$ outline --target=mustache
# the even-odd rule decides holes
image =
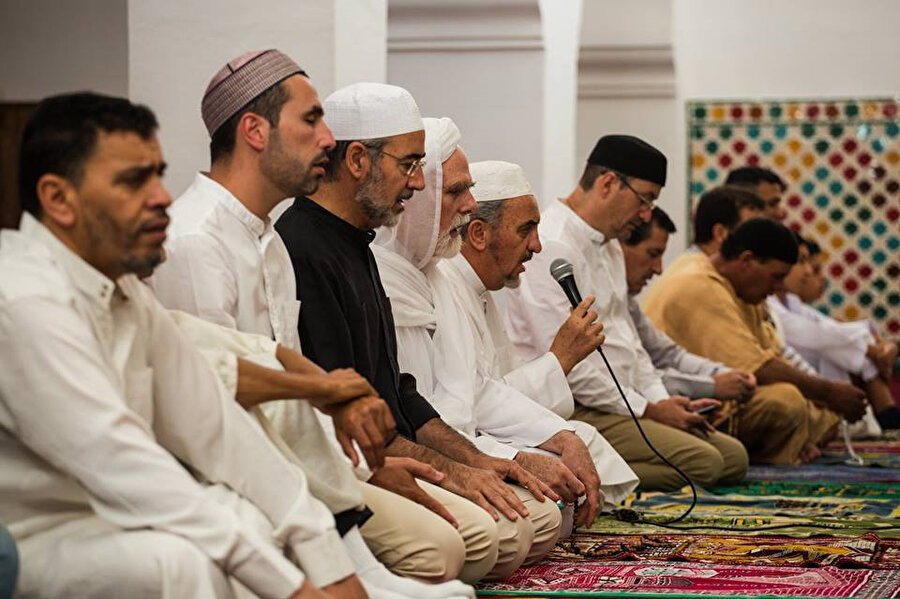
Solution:
[[[449,231],[459,230],[467,225],[471,220],[471,215],[467,214],[457,214],[452,219],[449,227]]]
[[[139,230],[142,232],[157,231],[168,227],[170,220],[165,210],[162,210],[153,217],[142,223]]]
[[[327,153],[323,151],[314,157],[311,162],[311,166],[323,166],[323,167],[329,163],[329,160],[327,156]]]

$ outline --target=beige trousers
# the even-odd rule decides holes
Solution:
[[[716,432],[704,438],[646,418],[640,418],[640,423],[648,438],[660,453],[680,469],[695,483],[701,486],[707,486],[738,481],[745,476],[748,465],[748,455],[740,441],[722,432]],[[624,459],[640,479],[639,488],[643,490],[669,491],[681,488],[685,483],[681,477],[654,454],[644,441],[630,416],[604,413],[578,405],[573,417],[593,425]]]
[[[457,578],[472,585],[482,579],[499,580],[506,578],[522,564],[538,560],[553,547],[558,536],[561,518],[558,507],[551,501],[539,502],[526,490],[516,486],[511,487],[528,508],[531,516],[511,521],[503,517],[497,523],[479,506],[465,498],[423,481],[418,481],[421,487],[450,511],[459,523],[458,531],[442,518],[415,502],[368,484],[363,484],[363,493],[367,504],[375,515],[360,529],[374,555],[387,567],[397,574],[433,581]]]
[[[735,420],[737,437],[745,444],[753,462],[780,465],[798,464],[800,453],[807,444],[821,442],[825,436],[841,419],[838,415],[826,409],[820,409],[806,399],[794,385],[785,382],[759,386],[750,401],[740,407]]]

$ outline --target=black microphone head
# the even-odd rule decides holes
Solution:
[[[574,271],[572,264],[563,258],[556,258],[550,265],[549,270],[552,277],[558,282],[568,276],[572,276]]]

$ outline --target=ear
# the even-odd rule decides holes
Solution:
[[[465,244],[480,252],[485,250],[489,246],[491,233],[485,222],[480,219],[472,219],[468,225]]]
[[[369,172],[374,166],[368,149],[361,143],[355,141],[350,143],[344,158],[344,164],[354,179],[358,180],[362,180],[366,178]]]
[[[729,234],[729,231],[727,227],[721,223],[714,223],[712,231],[713,240],[721,245],[721,244]]]
[[[246,112],[240,119],[237,126],[237,136],[241,138],[250,147],[257,152],[262,152],[265,148],[268,142],[271,128],[269,121],[261,116],[251,112]]]
[[[757,259],[751,250],[744,250],[738,257],[738,261],[743,265],[748,265]]]
[[[598,176],[595,180],[590,191],[602,197],[609,197],[614,190],[613,185],[615,184],[617,190],[621,183],[616,174],[610,171]]]
[[[46,173],[39,178],[36,186],[36,190],[42,211],[42,218],[50,221],[64,228],[69,228],[75,225],[78,210],[77,193],[71,183],[64,177],[50,173]]]

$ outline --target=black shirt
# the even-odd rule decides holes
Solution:
[[[306,197],[298,197],[276,223],[276,229],[283,239],[291,258],[297,281],[297,297],[300,301],[299,335],[304,355],[325,369],[352,368],[367,379],[389,406],[400,434],[414,441],[416,430],[439,414],[417,391],[414,376],[399,371],[395,328],[389,300],[384,291],[374,257],[369,246],[375,235],[374,231],[360,230]]]

